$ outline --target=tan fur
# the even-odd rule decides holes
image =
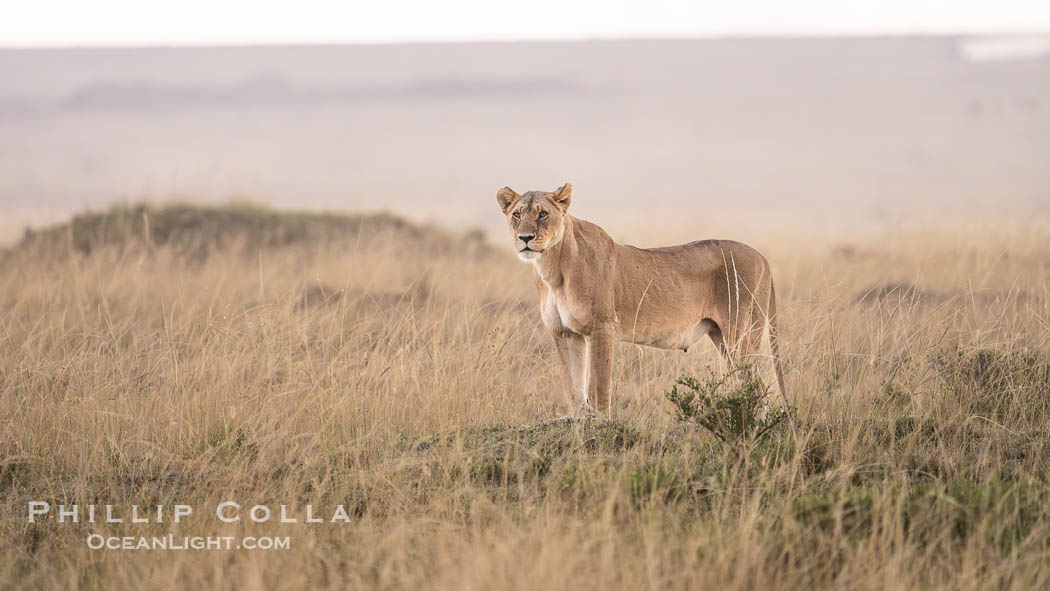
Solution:
[[[497,200],[506,216],[519,257],[533,266],[543,322],[553,332],[555,345],[564,367],[565,385],[573,408],[578,412],[595,407],[604,413],[610,406],[613,342],[626,342],[666,349],[689,350],[708,337],[730,362],[755,361],[763,331],[769,335],[770,358],[782,398],[785,390],[777,352],[775,295],[768,261],[754,249],[737,241],[705,240],[675,246],[645,249],[615,243],[598,225],[568,215],[572,189],[569,182],[554,192],[531,191],[520,195],[507,186],[497,192]]]

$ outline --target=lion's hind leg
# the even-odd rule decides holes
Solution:
[[[740,322],[727,335],[716,322],[712,321],[713,329],[708,334],[718,351],[725,366],[720,368],[722,373],[741,371],[741,377],[748,380],[755,376],[762,379],[766,360],[772,356],[762,355],[762,345],[763,337],[766,332],[764,323],[756,324]]]

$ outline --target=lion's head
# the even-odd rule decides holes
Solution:
[[[563,237],[571,198],[572,185],[566,182],[563,186],[553,192],[531,191],[520,195],[508,187],[504,187],[497,192],[497,200],[507,219],[517,253],[521,260],[531,262],[542,256],[543,252],[559,243]]]

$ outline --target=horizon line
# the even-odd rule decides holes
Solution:
[[[626,36],[604,35],[569,37],[542,37],[433,39],[345,40],[291,41],[285,40],[261,41],[216,41],[160,43],[126,43],[120,42],[75,44],[0,44],[0,51],[158,49],[232,49],[275,48],[365,47],[455,45],[555,44],[707,41],[849,40],[908,39],[1011,38],[1050,37],[1050,28],[1045,29],[1016,30],[902,31],[839,31],[831,32],[817,31],[672,35],[650,36]]]

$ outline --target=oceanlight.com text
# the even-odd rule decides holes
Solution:
[[[100,534],[89,534],[86,539],[87,546],[93,550],[236,550],[240,549],[251,550],[287,550],[291,548],[291,540],[289,536],[279,537],[264,536],[260,537],[214,536],[178,536],[171,534],[160,536],[104,536]]]

